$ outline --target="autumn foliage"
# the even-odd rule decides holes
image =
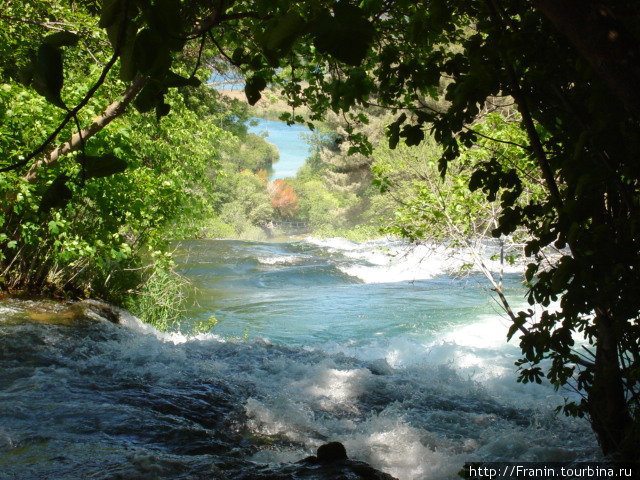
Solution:
[[[298,197],[291,186],[287,185],[286,181],[282,179],[279,179],[269,183],[267,188],[273,208],[283,217],[293,217],[299,209]]]

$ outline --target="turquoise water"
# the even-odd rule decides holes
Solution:
[[[406,263],[406,276],[403,281],[385,281],[392,271],[385,263],[384,247],[387,251],[391,245],[405,245],[401,242],[381,242],[379,250],[374,242],[365,247],[343,240],[331,243],[320,240],[316,242],[266,243],[203,240],[185,242],[179,252],[180,272],[192,281],[197,295],[188,315],[194,321],[203,321],[213,315],[219,320],[214,333],[230,338],[248,335],[287,345],[325,346],[328,342],[356,347],[377,344],[380,337],[386,343],[410,338],[417,342],[428,342],[456,327],[487,316],[498,316],[499,309],[488,293],[488,282],[481,276],[458,279],[436,272],[425,271],[427,279],[414,279],[420,258],[410,257],[395,260]],[[518,303],[522,303],[519,274],[507,277],[508,291]],[[188,330],[190,321],[183,326]]]
[[[291,177],[295,177],[297,170],[304,164],[306,159],[311,154],[311,148],[305,141],[302,135],[312,133],[306,126],[296,124],[290,126],[283,122],[255,118],[250,121],[249,133],[265,136],[266,140],[276,146],[280,153],[280,158],[273,166],[273,171],[270,177],[271,180],[281,179]]]
[[[218,90],[243,90],[245,86],[244,78],[231,73],[225,74],[213,72],[206,83],[210,85],[214,88]]]
[[[0,480],[28,479],[65,480],[168,479],[334,480],[320,474],[307,475],[297,463],[328,441],[342,441],[350,457],[365,462],[402,480],[453,480],[467,461],[566,461],[598,459],[598,448],[587,421],[555,416],[554,409],[570,391],[555,392],[551,386],[516,383],[517,342],[505,343],[507,325],[480,275],[461,279],[452,274],[467,258],[451,257],[444,248],[411,247],[403,242],[386,240],[357,244],[345,239],[310,239],[276,244],[202,239],[185,242],[177,250],[178,269],[196,289],[181,332],[162,333],[129,316],[119,326],[109,323],[39,324],[29,312],[44,308],[39,302],[0,301]],[[521,273],[507,274],[507,294],[516,307],[522,304]],[[211,331],[192,336],[187,333],[193,325],[213,315],[220,321]]]

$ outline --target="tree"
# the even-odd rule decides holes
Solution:
[[[443,1],[424,3],[394,2],[382,16],[376,17],[375,47],[360,66],[334,69],[333,75],[301,77],[311,85],[301,96],[312,103],[318,90],[330,92],[329,106],[338,110],[358,104],[375,104],[402,112],[388,128],[392,147],[402,139],[410,146],[422,142],[428,127],[442,147],[441,174],[458,158],[461,146],[471,147],[482,134],[473,128],[479,113],[498,98],[509,97],[517,109],[528,140],[521,146],[544,180],[545,195],[521,203],[522,185],[521,173],[494,157],[476,167],[469,186],[501,201],[501,212],[494,235],[507,235],[523,227],[530,237],[525,250],[532,260],[526,273],[530,286],[529,301],[546,307],[539,320],[530,311],[517,313],[510,335],[520,330],[522,353],[520,381],[540,381],[545,375],[557,388],[574,379],[585,396],[579,404],[568,402],[563,408],[567,414],[588,415],[605,454],[636,461],[640,431],[638,382],[640,370],[638,272],[638,170],[636,164],[639,135],[637,114],[628,86],[637,83],[635,64],[638,9],[632,2],[588,3],[589,11],[607,13],[595,19],[597,49],[580,44],[582,15],[571,16],[572,8],[552,10],[549,2],[539,2],[540,7],[563,31],[559,32],[541,13],[524,2],[485,1],[458,3]],[[544,247],[551,245],[568,251],[553,266],[545,268]],[[575,348],[575,337],[585,338],[594,350]],[[556,312],[547,308],[558,298],[562,309]],[[611,56],[605,53],[609,43],[616,43]],[[576,2],[554,2],[561,5],[576,7]],[[358,149],[367,153],[366,141]],[[618,17],[627,19],[626,29]],[[601,25],[605,17],[608,31]],[[541,365],[548,358],[549,368]]]
[[[221,151],[230,147],[234,134],[246,116],[243,109],[220,104],[209,89],[182,88],[169,91],[164,100],[173,107],[171,121],[157,122],[149,116],[133,111],[117,120],[77,151],[61,157],[56,164],[40,170],[33,182],[24,177],[31,165],[0,173],[0,289],[61,296],[93,296],[128,305],[136,314],[160,327],[169,327],[170,319],[163,312],[140,308],[140,299],[150,304],[160,296],[166,305],[181,303],[181,277],[172,274],[172,260],[167,251],[169,241],[193,235],[203,221],[211,215],[211,197]],[[80,101],[96,82],[110,56],[106,32],[98,27],[95,16],[77,4],[71,6],[65,1],[45,2],[27,0],[0,6],[0,43],[3,55],[0,61],[0,151],[5,162],[24,154],[30,148],[35,149],[67,116],[54,97],[53,103],[35,89],[21,84],[21,69],[30,67],[30,50],[38,58],[39,43],[43,40],[49,51],[63,50],[65,83],[61,96],[70,104]],[[95,117],[125,88],[114,75],[108,76],[86,105],[61,132],[61,139]],[[62,40],[77,40],[77,46],[54,47],[51,42],[60,41],[59,33],[64,33]],[[179,71],[185,66],[179,61],[175,68]],[[180,309],[169,308],[171,316]]]
[[[292,187],[283,179],[278,179],[268,184],[267,189],[271,200],[271,204],[276,212],[283,217],[294,217],[299,208],[298,202],[298,198]]]
[[[268,83],[279,84],[294,108],[306,103],[316,121],[330,108],[352,123],[366,122],[366,116],[352,107],[376,105],[397,113],[397,119],[389,125],[388,134],[392,148],[402,139],[409,146],[422,143],[429,128],[443,151],[438,167],[443,176],[463,146],[469,147],[484,134],[473,128],[479,114],[498,97],[513,102],[528,140],[520,146],[544,182],[544,195],[522,202],[522,180],[518,171],[494,157],[478,165],[470,178],[470,187],[500,201],[502,210],[494,235],[507,235],[521,227],[529,236],[525,253],[532,258],[526,276],[530,284],[529,301],[546,307],[539,320],[526,311],[518,314],[510,334],[521,331],[521,381],[538,381],[545,376],[558,388],[575,378],[584,400],[564,405],[565,413],[589,416],[604,453],[620,459],[637,460],[640,437],[640,253],[640,171],[637,160],[640,144],[638,117],[638,4],[629,0],[591,1],[453,0],[409,1],[253,1],[105,0],[99,22],[109,32],[113,55],[88,93],[71,110],[63,105],[62,49],[72,49],[69,35],[45,39],[34,59],[31,82],[38,92],[66,112],[61,127],[26,155],[6,160],[0,170],[19,169],[30,182],[87,142],[133,102],[139,111],[164,116],[169,110],[164,98],[171,87],[195,84],[195,71],[182,77],[173,71],[180,51],[198,67],[202,54],[219,54],[245,75],[247,99],[254,104]],[[85,106],[116,64],[127,86],[123,96],[57,150],[51,150],[52,142]],[[370,155],[371,144],[351,126],[344,128],[353,152]],[[568,251],[552,267],[544,268],[543,248],[550,245]],[[574,335],[584,336],[592,348],[584,355],[575,346]],[[562,309],[556,312],[546,308],[558,298]],[[293,113],[288,120],[302,120]]]
[[[502,9],[493,2],[480,2],[465,12],[483,35],[464,35],[460,41],[464,54],[443,55],[439,67],[454,78],[445,91],[451,105],[443,115],[428,108],[415,114],[415,122],[400,129],[404,117],[391,127],[391,140],[403,137],[411,144],[422,138],[417,126],[432,121],[435,133],[445,149],[441,165],[443,171],[459,152],[459,142],[470,146],[478,136],[470,126],[479,110],[492,95],[509,92],[518,107],[528,138],[527,150],[545,181],[546,195],[543,201],[531,201],[526,205],[517,205],[522,183],[516,170],[499,168],[499,158],[485,163],[472,176],[471,186],[485,191],[489,196],[501,198],[503,211],[494,234],[508,234],[523,225],[531,236],[526,252],[534,257],[526,276],[531,283],[529,300],[546,306],[560,297],[561,312],[545,311],[539,320],[522,311],[510,334],[522,327],[526,333],[520,338],[524,356],[520,363],[522,381],[540,380],[545,374],[558,387],[577,374],[577,386],[588,394],[579,405],[568,403],[564,411],[574,414],[588,413],[604,452],[628,459],[637,459],[638,423],[638,309],[636,284],[638,238],[633,230],[638,220],[638,172],[634,164],[637,151],[638,127],[636,113],[625,110],[626,102],[612,98],[611,91],[584,59],[536,11],[512,1]],[[542,247],[552,245],[570,250],[551,269],[543,269]],[[586,359],[574,349],[574,333],[583,334],[596,349]],[[552,359],[547,373],[539,365],[544,358]],[[452,32],[452,22],[445,22],[440,33]],[[620,130],[629,143],[619,145]],[[406,80],[413,82],[416,76],[410,73]]]

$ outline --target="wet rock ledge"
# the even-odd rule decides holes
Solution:
[[[124,309],[104,301],[92,299],[77,301],[69,301],[65,302],[49,299],[27,299],[15,297],[0,299],[0,311],[3,315],[2,324],[14,324],[33,323],[72,326],[94,321],[107,321],[116,324],[120,324],[133,316]]]

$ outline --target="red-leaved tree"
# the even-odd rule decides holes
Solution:
[[[283,217],[294,217],[299,208],[298,198],[292,187],[288,185],[284,179],[279,179],[269,183],[267,188],[273,208]]]

